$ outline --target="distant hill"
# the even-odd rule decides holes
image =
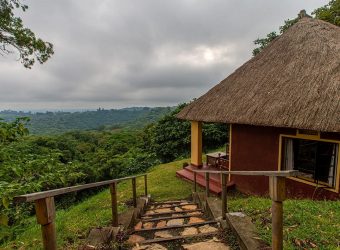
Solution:
[[[54,134],[77,130],[91,130],[96,129],[101,130],[108,129],[131,128],[141,128],[148,124],[157,120],[174,109],[173,107],[157,107],[153,108],[147,107],[137,107],[133,108],[113,109],[108,110],[99,108],[97,111],[72,112],[65,112],[61,111],[55,112],[39,112],[35,113],[29,112],[6,110],[0,112],[0,117],[6,121],[11,121],[18,117],[30,117],[31,121],[28,127],[31,134]]]

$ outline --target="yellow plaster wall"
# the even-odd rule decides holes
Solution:
[[[200,122],[195,121],[191,121],[191,164],[197,166],[201,166],[202,164],[202,123]]]

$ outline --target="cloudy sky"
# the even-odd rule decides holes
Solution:
[[[251,57],[251,52],[254,47],[253,42],[256,38],[265,36],[269,32],[278,29],[285,19],[294,18],[301,9],[306,9],[308,13],[329,1],[318,0],[208,0],[92,0],[25,0],[30,9],[22,15],[24,22],[40,37],[54,44],[55,54],[45,65],[36,65],[30,70],[26,69],[19,63],[14,55],[0,58],[0,110],[7,109],[25,110],[38,109],[64,110],[72,108],[91,109],[100,107],[109,108],[116,108],[134,106],[160,106],[175,105],[201,95],[227,76]]]

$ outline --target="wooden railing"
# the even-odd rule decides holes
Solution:
[[[271,207],[272,215],[272,249],[277,250],[283,250],[283,202],[286,197],[286,190],[285,185],[286,177],[297,176],[299,172],[295,170],[285,171],[223,171],[201,170],[194,170],[194,191],[197,192],[197,186],[196,177],[197,173],[205,173],[206,185],[206,195],[208,198],[210,194],[209,187],[209,174],[221,174],[221,180],[222,192],[221,196],[222,202],[222,218],[226,220],[227,204],[227,189],[226,180],[228,175],[236,175],[259,176],[269,176],[269,194],[272,201],[272,209]]]
[[[35,202],[35,208],[37,221],[41,226],[43,242],[44,249],[53,250],[57,249],[56,231],[55,224],[55,208],[54,197],[60,195],[74,192],[88,189],[98,187],[109,185],[110,189],[112,210],[112,226],[118,226],[118,215],[117,192],[117,183],[122,181],[132,179],[133,203],[134,207],[138,206],[137,205],[136,178],[144,176],[144,180],[145,196],[149,195],[147,194],[147,174],[139,175],[104,181],[74,186],[51,190],[23,195],[18,196],[14,198],[14,202]]]

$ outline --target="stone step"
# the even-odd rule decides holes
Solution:
[[[157,205],[172,204],[178,203],[189,202],[186,200],[173,200],[175,201],[171,201],[155,202],[151,202],[148,204],[153,205]]]
[[[133,233],[144,232],[154,231],[161,230],[167,230],[180,228],[191,227],[196,227],[204,225],[216,224],[218,222],[214,220],[210,220],[210,221],[199,222],[195,223],[185,224],[180,225],[166,226],[160,227],[146,228],[142,228],[134,231]]]
[[[143,222],[148,222],[164,220],[168,220],[176,218],[176,219],[178,218],[182,218],[197,217],[201,217],[205,214],[202,213],[201,215],[186,215],[170,216],[163,217],[151,218],[147,218],[140,220]]]
[[[162,208],[169,208],[180,207],[188,205],[197,205],[197,203],[191,202],[182,202],[180,203],[173,203],[165,204],[155,205],[151,204],[146,208],[149,210],[157,209]]]
[[[171,241],[174,241],[184,239],[202,238],[204,238],[216,235],[219,233],[217,232],[213,232],[209,233],[200,233],[192,235],[182,235],[170,237],[164,238],[158,238],[150,239],[138,242],[138,244],[142,245],[156,243]]]
[[[202,209],[194,209],[192,210],[175,211],[164,212],[156,213],[148,213],[150,214],[145,213],[141,216],[142,220],[144,217],[151,217],[161,215],[174,214],[189,213],[198,212],[202,212]]]

